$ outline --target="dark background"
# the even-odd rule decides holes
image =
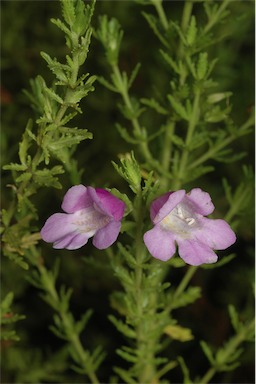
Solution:
[[[49,85],[53,79],[39,52],[44,51],[60,60],[65,57],[66,50],[62,33],[48,20],[53,17],[61,17],[59,1],[1,1],[1,165],[17,161],[18,145],[28,119],[34,115],[21,89],[29,89],[29,79],[41,74]],[[83,378],[65,367],[65,343],[55,337],[48,329],[52,321],[53,311],[39,298],[38,291],[27,282],[25,272],[3,257],[2,262],[2,294],[12,290],[15,294],[15,311],[26,315],[26,319],[17,323],[17,331],[21,338],[20,342],[2,343],[2,383],[30,382],[82,383]],[[196,340],[206,340],[216,348],[233,334],[226,307],[230,302],[237,308],[241,320],[249,319],[254,314],[253,284],[254,278],[254,213],[253,201],[243,215],[237,231],[238,241],[232,249],[238,255],[232,262],[220,268],[209,270],[199,269],[193,279],[191,284],[202,286],[203,297],[194,304],[174,313],[182,326],[192,328]],[[53,264],[56,254],[62,258],[58,283],[73,287],[74,291],[71,302],[71,308],[76,319],[90,307],[94,308],[94,316],[81,340],[89,350],[100,343],[109,353],[101,369],[100,379],[107,383],[113,365],[125,365],[115,353],[115,349],[124,342],[122,337],[107,320],[107,314],[111,313],[108,295],[119,286],[108,266],[107,256],[89,246],[72,253],[65,251],[55,252],[48,244],[43,244],[46,259],[49,267]],[[213,74],[214,78],[219,84],[218,90],[233,92],[232,102],[233,106],[232,117],[239,125],[247,119],[254,103],[254,3],[250,1],[234,1],[230,6],[231,13],[227,22],[220,26],[221,32],[228,32],[228,38],[210,48],[210,55],[220,58]],[[120,114],[116,107],[117,96],[96,83],[96,91],[88,96],[81,104],[83,115],[76,120],[79,128],[86,128],[94,134],[94,141],[83,142],[78,148],[76,154],[80,167],[84,169],[82,181],[85,185],[108,186],[127,192],[127,187],[113,169],[111,160],[116,161],[118,154],[130,150],[129,145],[123,142],[115,128],[115,123],[120,121]],[[124,37],[121,52],[120,66],[129,73],[139,61],[143,64],[132,90],[137,97],[150,97],[154,86],[166,93],[169,80],[169,75],[158,54],[159,44],[143,17],[141,11],[153,12],[152,8],[146,8],[131,1],[98,1],[93,21],[97,27],[97,15],[105,13],[118,19],[124,30]],[[248,155],[241,161],[226,165],[215,164],[216,172],[199,180],[200,185],[211,185],[211,189],[219,196],[220,180],[224,175],[234,187],[241,181],[241,165],[254,163],[254,145],[252,137],[246,136],[233,145],[235,151],[245,151]],[[192,378],[205,373],[208,368],[208,363],[197,342],[191,341],[186,343],[173,342],[165,353],[171,360],[182,354],[190,369]],[[241,359],[241,366],[234,371],[216,375],[213,382],[224,383],[254,383],[254,346],[247,344]],[[39,228],[48,216],[59,209],[64,192],[71,186],[68,176],[63,176],[63,190],[52,190],[50,202],[48,190],[40,191],[33,201],[39,210]],[[108,71],[103,50],[98,41],[93,38],[89,57],[83,70],[92,74],[108,75]],[[165,2],[166,13],[174,20],[180,20],[183,5],[182,1]],[[2,174],[2,206],[7,208],[12,194],[6,186],[11,180],[10,174],[6,170]],[[173,284],[178,284],[185,270],[175,269],[168,277]],[[170,381],[179,383],[183,379],[179,369],[170,372]],[[99,260],[99,268],[88,265],[83,259],[92,255]],[[194,8],[197,17],[203,17],[202,6],[199,2]],[[220,200],[218,206],[225,208],[225,202]],[[160,123],[155,116],[152,126]],[[61,355],[54,360],[54,356],[61,351]]]

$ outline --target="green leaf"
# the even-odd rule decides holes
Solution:
[[[134,138],[130,135],[129,134],[126,129],[119,124],[117,122],[116,127],[120,135],[123,139],[129,143],[134,144],[138,144],[142,141],[140,140],[136,138],[136,139]]]
[[[205,79],[206,77],[208,66],[208,54],[205,52],[201,53],[200,52],[197,66],[197,76],[199,80]]]
[[[130,153],[128,153],[123,156],[120,160],[121,164],[121,168],[116,164],[113,161],[112,163],[114,167],[121,176],[128,182],[130,187],[134,193],[137,193],[141,188],[141,172],[140,167],[135,158],[134,155],[133,151]]]
[[[22,182],[26,182],[29,181],[32,177],[32,173],[28,172],[21,174],[20,176],[16,178],[16,182],[18,183]]]
[[[130,327],[120,320],[117,320],[113,315],[109,315],[108,317],[110,321],[114,324],[118,331],[125,335],[125,336],[129,338],[136,339],[136,332]]]
[[[168,114],[168,111],[159,104],[156,100],[152,98],[150,99],[142,98],[141,101],[144,105],[146,105],[150,107],[159,113],[159,114],[166,115]]]
[[[62,11],[63,17],[66,22],[69,26],[73,26],[74,22],[75,22],[76,16],[74,5],[75,4],[73,0],[63,0],[61,1],[62,7]]]
[[[160,26],[158,21],[157,18],[150,14],[143,12],[142,13],[142,14],[147,21],[149,25],[162,44],[168,48],[169,48],[169,43],[165,38],[162,32],[159,28]]]
[[[138,384],[138,382],[132,378],[128,371],[117,367],[114,367],[114,370],[120,377],[124,382],[124,383],[131,384]]]
[[[199,287],[189,287],[186,291],[181,294],[176,298],[175,299],[175,295],[172,299],[173,301],[172,305],[172,309],[179,308],[185,306],[192,303],[201,297],[201,288]]]
[[[161,50],[160,51],[160,52],[164,59],[177,74],[180,74],[180,69],[178,65],[176,63],[171,57],[170,55],[169,55],[165,52]]]
[[[230,317],[232,325],[235,331],[238,333],[241,331],[241,325],[239,319],[238,314],[234,306],[230,304],[228,307]]]
[[[44,88],[44,92],[53,100],[57,101],[58,103],[62,105],[64,101],[63,100],[62,98],[51,89],[45,86]]]
[[[203,175],[207,174],[208,173],[213,172],[215,168],[212,166],[199,166],[195,168],[193,168],[193,170],[186,173],[186,182],[190,182],[197,179]]]
[[[136,362],[138,359],[139,358],[135,355],[127,352],[121,349],[117,349],[116,352],[119,356],[120,356],[125,360],[132,363],[136,363]]]
[[[191,378],[190,380],[189,370],[184,360],[181,356],[178,356],[178,360],[181,367],[184,378],[183,379],[183,384],[191,384],[192,382]]]
[[[48,187],[52,186],[54,188],[60,189],[63,187],[62,186],[58,180],[59,179],[53,175],[64,173],[64,169],[60,166],[56,166],[51,169],[45,168],[41,170],[38,170],[34,173],[33,178],[35,182],[41,186],[45,186]]]
[[[35,135],[31,132],[33,124],[32,119],[29,119],[22,137],[22,141],[19,144],[19,156],[21,163],[22,164],[26,165],[27,163],[27,152],[31,144],[31,139],[35,141],[36,141],[36,139]]]
[[[21,171],[25,171],[27,169],[27,165],[23,164],[11,163],[7,165],[4,165],[3,168],[4,170]]]
[[[182,342],[184,342],[192,340],[194,337],[190,329],[182,327],[178,325],[169,324],[171,325],[167,325],[164,329],[164,333],[171,337],[173,339],[178,340]]]
[[[53,73],[62,83],[66,84],[68,80],[68,78],[65,72],[70,72],[71,70],[69,66],[59,63],[56,58],[52,59],[47,53],[43,52],[41,52],[41,55],[48,64],[48,66]]]
[[[193,46],[197,36],[197,31],[196,20],[195,16],[192,16],[190,22],[189,26],[187,30],[186,39],[188,47],[189,46]]]
[[[113,92],[119,93],[119,90],[113,85],[109,82],[103,77],[101,76],[97,76],[97,80],[100,81],[98,82],[108,89]]]
[[[207,98],[207,102],[210,104],[218,103],[219,102],[228,98],[232,96],[234,94],[231,92],[221,92],[217,93],[214,93],[208,96]]]
[[[202,341],[200,342],[201,348],[202,348],[204,353],[208,359],[209,361],[212,366],[215,366],[215,360],[212,352],[210,348],[207,344],[206,342]]]
[[[133,70],[129,80],[128,82],[127,89],[129,89],[132,85],[134,81],[137,76],[138,73],[141,66],[140,62],[139,64],[138,62],[137,64]]]
[[[189,119],[189,117],[186,110],[181,103],[174,98],[174,96],[170,95],[167,96],[173,108],[178,115],[179,116],[184,119],[188,121]]]

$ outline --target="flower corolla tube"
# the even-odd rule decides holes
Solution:
[[[70,188],[65,195],[61,207],[65,213],[56,213],[49,217],[45,223],[41,231],[42,239],[47,242],[52,243],[54,248],[59,249],[65,248],[69,250],[74,250],[79,248],[86,244],[89,238],[93,237],[93,245],[99,249],[105,249],[112,245],[116,240],[119,234],[121,226],[121,222],[125,208],[125,203],[106,190],[97,188],[87,187],[83,185],[77,185]]]
[[[236,240],[236,236],[227,222],[220,219],[211,219],[204,217],[210,214],[214,211],[214,206],[208,193],[203,191],[199,188],[195,188],[186,194],[185,190],[179,190],[175,192],[169,192],[161,196],[152,202],[150,210],[150,214],[154,227],[143,235],[145,244],[152,256],[163,261],[166,261],[173,257],[176,251],[176,243],[178,246],[178,251],[181,258],[188,264],[196,266],[206,263],[213,263],[217,261],[217,256],[214,250],[224,250],[233,244]]]

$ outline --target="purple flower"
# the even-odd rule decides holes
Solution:
[[[150,213],[152,222],[156,225],[153,228],[144,234],[144,242],[152,256],[163,261],[170,259],[176,253],[176,242],[179,248],[179,253],[182,259],[187,263],[191,265],[199,265],[205,263],[213,263],[217,261],[217,256],[213,250],[222,250],[232,245],[236,240],[236,236],[230,227],[224,220],[218,219],[214,220],[203,217],[210,214],[215,210],[210,195],[199,188],[196,188],[186,195],[185,190],[181,190],[174,192],[169,192],[156,199],[151,205]]]
[[[78,249],[87,243],[89,238],[93,237],[93,245],[99,249],[105,249],[112,245],[116,240],[120,231],[122,218],[124,213],[125,205],[122,201],[104,189],[95,189],[91,187],[86,187],[82,185],[78,185],[70,188],[65,195],[61,207],[65,213],[56,213],[49,217],[41,231],[41,235],[44,241],[52,243],[54,248],[59,249],[65,248],[71,250]]]

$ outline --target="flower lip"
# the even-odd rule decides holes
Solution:
[[[144,240],[145,244],[152,256],[163,261],[169,260],[175,253],[175,245],[177,244],[181,258],[187,263],[191,265],[198,265],[206,263],[212,263],[217,261],[217,256],[213,250],[223,250],[235,243],[236,237],[228,223],[221,219],[211,219],[203,217],[213,212],[214,208],[210,195],[199,188],[194,188],[187,195],[183,189],[175,192],[168,192],[157,199],[151,204],[151,217],[154,227],[144,234]]]
[[[41,236],[44,241],[53,243],[53,247],[57,249],[65,248],[71,250],[80,248],[87,243],[89,238],[94,237],[93,243],[97,248],[102,249],[109,247],[115,242],[119,234],[121,226],[121,222],[125,208],[125,203],[104,189],[95,189],[91,187],[86,187],[82,185],[78,185],[70,188],[66,193],[63,200],[62,207],[65,213],[55,213],[47,219],[41,231]]]
[[[151,217],[153,217],[153,223],[156,224],[163,220],[183,199],[185,195],[185,190],[181,190],[174,192],[170,192],[160,197],[153,202],[151,208]],[[158,212],[157,210],[158,207]]]

